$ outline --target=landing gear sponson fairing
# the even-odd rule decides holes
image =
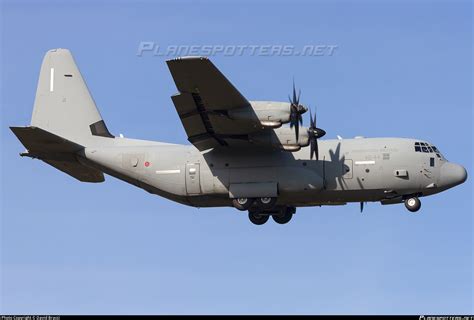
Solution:
[[[64,49],[54,49],[47,53],[42,64],[31,123],[29,127],[10,127],[27,150],[20,155],[39,159],[83,182],[103,182],[105,173],[150,192],[180,203],[196,207],[220,207],[231,206],[249,213],[250,222],[263,225],[271,215],[274,221],[281,224],[288,223],[299,206],[341,205],[351,202],[360,203],[361,212],[365,202],[379,202],[386,204],[404,203],[407,209],[413,212],[420,210],[420,197],[435,194],[464,182],[467,177],[466,170],[460,165],[449,162],[434,145],[419,139],[389,138],[367,138],[319,140],[326,132],[316,127],[316,115],[310,117],[310,127],[302,128],[302,115],[309,109],[300,103],[300,96],[294,88],[288,102],[248,101],[206,57],[178,58],[167,62],[179,93],[171,97],[192,146],[131,139],[113,136],[108,130],[69,51]]]

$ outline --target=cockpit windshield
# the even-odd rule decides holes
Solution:
[[[445,159],[444,158],[440,151],[433,145],[423,142],[415,142],[414,146],[416,152],[433,153],[435,153],[438,158],[443,159]]]

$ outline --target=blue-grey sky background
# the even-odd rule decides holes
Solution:
[[[472,102],[472,3],[468,1],[320,1],[311,2],[227,1],[98,2],[76,1],[3,1],[1,11],[1,313],[115,314],[274,313],[473,313]],[[291,223],[283,226],[271,222],[259,227],[251,224],[245,214],[231,208],[197,209],[176,204],[107,176],[105,184],[83,184],[39,161],[17,156],[23,149],[7,126],[29,124],[41,61],[48,48],[70,48],[111,132],[129,137],[187,144],[186,135],[169,97],[177,91],[162,56],[136,55],[139,41],[153,41],[161,45],[282,45],[333,44],[338,46],[333,56],[216,56],[211,59],[248,99],[288,100],[293,76],[302,92],[302,102],[318,108],[318,124],[328,132],[326,138],[363,136],[370,137],[410,137],[425,139],[436,145],[449,160],[464,165],[470,175],[466,184],[422,200],[422,210],[414,215],[401,205],[387,206],[369,202],[361,215],[358,203],[339,207],[300,208]]]

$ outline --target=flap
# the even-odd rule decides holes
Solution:
[[[203,57],[187,57],[166,61],[179,93],[171,97],[189,140],[198,150],[202,151],[219,146],[240,145],[248,142],[248,134],[263,129],[249,102],[215,66],[211,61]],[[249,120],[236,120],[229,116],[228,111],[243,109],[249,113]]]

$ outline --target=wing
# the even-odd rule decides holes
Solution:
[[[241,108],[251,110],[250,103],[214,65],[210,60],[204,57],[186,57],[166,61],[179,93],[171,97],[188,136],[188,140],[196,146],[200,151],[219,146],[224,146],[236,143],[242,143],[248,140],[248,134],[256,131],[255,124],[258,120],[256,116],[250,115],[256,121],[238,121],[229,117],[229,111]]]

